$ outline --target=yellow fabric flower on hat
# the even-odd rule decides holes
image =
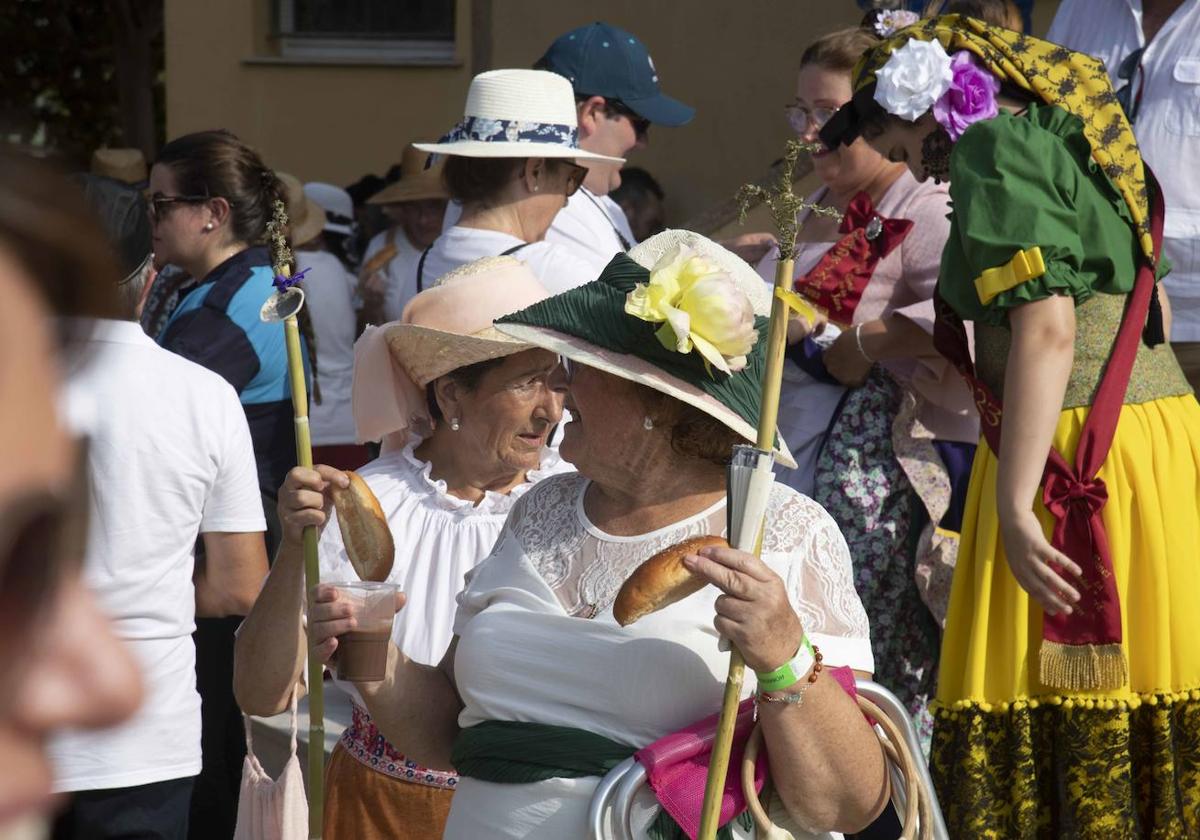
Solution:
[[[638,285],[626,298],[625,312],[644,321],[663,324],[655,334],[665,347],[680,353],[699,352],[709,369],[715,367],[728,375],[741,370],[747,365],[747,357],[758,338],[753,307],[749,297],[726,271],[686,246],[681,245],[663,255],[650,272],[649,283]]]

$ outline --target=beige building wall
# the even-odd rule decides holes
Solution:
[[[348,184],[369,171],[381,174],[398,159],[403,143],[414,137],[436,138],[459,119],[472,73],[498,67],[528,67],[558,34],[598,18],[632,31],[649,46],[665,91],[698,109],[692,124],[676,129],[653,127],[648,148],[633,152],[630,163],[648,168],[666,189],[668,221],[676,225],[707,214],[746,181],[763,177],[770,163],[778,158],[789,135],[782,108],[791,99],[798,54],[809,40],[836,28],[855,24],[860,16],[854,0],[593,0],[456,0],[457,60],[450,66],[411,66],[283,61],[270,35],[271,0],[166,0],[166,97],[168,137],[213,127],[227,127],[260,150],[269,165],[309,179]],[[1058,0],[1039,1],[1034,33],[1044,33]]]

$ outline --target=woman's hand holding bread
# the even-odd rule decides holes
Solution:
[[[289,471],[279,492],[277,504],[277,511],[282,526],[284,542],[297,546],[301,545],[303,529],[309,525],[317,527],[319,533],[328,520],[332,501],[327,492],[331,487],[346,488],[351,483],[346,473],[329,466],[318,465],[312,468],[296,467]]]
[[[705,581],[718,587],[724,593],[716,599],[715,629],[739,649],[749,667],[756,671],[770,671],[789,661],[799,649],[804,633],[799,618],[792,606],[782,579],[756,555],[729,548],[707,547],[684,558],[683,565]]]
[[[301,544],[304,527],[315,526],[320,531],[328,520],[331,505],[337,509],[339,527],[349,559],[360,579],[366,581],[386,581],[392,568],[395,551],[390,529],[378,501],[364,480],[355,472],[344,472],[325,465],[318,465],[310,469],[297,466],[289,472],[279,493],[278,512],[283,528],[283,540],[297,546]]]

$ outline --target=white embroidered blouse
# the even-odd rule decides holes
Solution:
[[[588,520],[582,500],[590,480],[572,472],[545,480],[516,503],[491,556],[472,571],[459,600],[455,676],[464,707],[458,722],[466,728],[488,720],[525,721],[582,728],[638,748],[715,712],[720,706],[729,655],[720,650],[713,622],[717,590],[711,586],[624,629],[615,623],[611,605],[622,582],[644,559],[687,536],[725,532],[725,501],[670,526],[640,536],[620,537],[605,533]],[[818,504],[778,483],[772,490],[762,557],[781,577],[810,638],[820,647],[828,664],[873,671],[867,617],[854,588],[848,549],[835,523]],[[588,804],[598,779],[591,777],[526,784],[496,784],[468,778],[460,780],[445,836],[454,840],[482,837],[562,838],[584,836]],[[652,801],[645,804],[645,823],[653,812]],[[746,680],[745,697],[753,690],[754,680]]]

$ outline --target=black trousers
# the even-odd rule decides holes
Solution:
[[[52,831],[52,840],[185,840],[188,833],[189,804],[193,786],[193,777],[124,788],[73,792],[66,808],[55,820]]]

